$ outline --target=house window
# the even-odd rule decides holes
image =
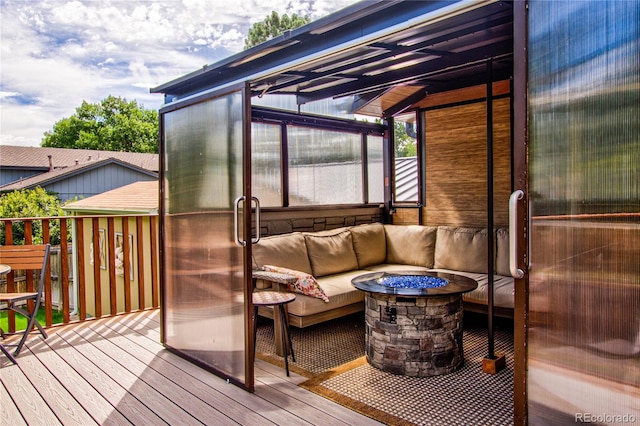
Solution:
[[[271,207],[380,203],[384,201],[384,169],[383,154],[385,150],[383,137],[385,126],[364,121],[339,119],[319,115],[299,114],[290,111],[259,107],[252,107],[251,147],[252,151],[252,195],[258,197],[262,206]]]

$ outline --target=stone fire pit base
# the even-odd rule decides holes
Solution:
[[[366,349],[368,362],[375,367],[392,374],[420,377],[439,375],[453,372],[461,367],[464,362],[462,340],[463,334],[462,326],[463,314],[462,296],[458,294],[423,297],[409,297],[367,292],[365,301],[366,305]]]

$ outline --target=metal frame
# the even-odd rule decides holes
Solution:
[[[166,190],[166,159],[163,154],[165,150],[165,129],[164,114],[221,96],[241,91],[243,96],[243,178],[243,191],[246,198],[251,199],[251,105],[247,81],[243,83],[224,87],[218,90],[211,90],[178,102],[163,106],[160,110],[160,199],[159,208],[160,222],[159,227],[160,243],[159,247],[161,263],[160,276],[160,282],[161,306],[167,306],[165,290],[168,260],[164,249],[166,240],[165,223],[166,212],[164,201]],[[165,333],[167,326],[165,316],[161,316],[161,342],[169,350],[209,371],[226,378],[230,381],[253,393],[255,387],[254,366],[250,352],[254,348],[252,317],[253,306],[251,299],[253,288],[251,269],[251,244],[245,244],[243,248],[244,300],[244,339],[245,353],[244,366],[245,374],[244,383],[238,381],[233,377],[226,377],[224,372],[212,369],[212,367],[179,351],[167,345]],[[252,227],[252,203],[244,202],[242,208],[243,222],[237,229],[241,227],[242,235],[251,237]]]

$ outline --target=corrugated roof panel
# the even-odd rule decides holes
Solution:
[[[165,93],[168,103],[208,90],[250,80],[254,94],[273,93],[296,95],[299,103],[322,99],[360,94],[401,84],[425,85],[429,93],[439,92],[439,86],[444,84],[448,90],[455,81],[447,76],[450,71],[456,71],[456,79],[460,77],[460,68],[470,67],[463,77],[476,76],[479,71],[471,66],[489,58],[512,55],[512,3],[488,0],[423,2],[409,1],[382,1],[356,5],[316,23],[312,23],[297,30],[153,89],[154,93]],[[496,65],[495,75],[511,74],[511,64]]]
[[[417,157],[401,157],[395,159],[395,181],[396,193],[395,202],[418,202],[418,178]]]

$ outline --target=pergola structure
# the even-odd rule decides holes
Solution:
[[[363,1],[153,89],[166,97],[160,112],[161,136],[160,205],[163,306],[163,342],[167,348],[247,389],[253,390],[251,303],[251,244],[261,237],[260,204],[255,195],[267,179],[276,203],[268,206],[278,216],[313,222],[324,213],[363,212],[383,221],[436,225],[510,227],[510,271],[514,278],[514,422],[525,425],[528,418],[553,420],[556,411],[572,417],[558,401],[586,410],[574,389],[588,389],[593,401],[634,380],[628,373],[638,367],[625,359],[613,366],[582,347],[614,341],[637,349],[638,265],[633,243],[638,237],[637,134],[639,89],[638,2],[602,1],[481,0],[431,1]],[[331,206],[295,191],[289,178],[305,167],[316,173],[313,155],[325,155],[325,144],[337,140],[349,153],[339,153],[356,181],[338,179],[330,198],[351,190],[350,195]],[[394,124],[394,120],[414,123],[417,137],[417,200],[412,206],[416,214],[404,222],[394,195]],[[492,294],[488,298],[489,340],[487,359],[492,357]],[[313,106],[331,102],[333,116],[319,115]],[[266,99],[290,98],[287,109],[274,108]],[[560,337],[562,359],[556,357],[550,336]],[[375,123],[353,120],[354,114],[382,119]],[[616,410],[616,402],[606,398],[602,411]],[[538,336],[530,335],[530,323],[535,314]],[[539,357],[535,366],[529,361],[533,347]],[[490,237],[486,252],[492,260],[494,248]],[[493,265],[489,260],[486,274],[493,277]],[[607,313],[597,304],[606,299]],[[575,381],[574,369],[585,377]],[[554,375],[553,386],[544,381]]]
[[[391,180],[393,175],[393,119],[403,114],[418,125],[418,147],[423,146],[422,121],[415,113],[425,99],[432,95],[475,86],[486,87],[490,96],[480,95],[487,105],[486,136],[487,169],[486,194],[487,228],[493,230],[493,121],[492,114],[493,84],[497,81],[509,81],[513,76],[513,3],[504,1],[364,1],[227,58],[155,88],[151,92],[165,94],[165,106],[161,109],[162,159],[161,193],[166,202],[161,205],[164,229],[172,228],[168,218],[175,214],[201,210],[201,206],[179,210],[171,207],[202,196],[197,189],[185,196],[175,182],[194,182],[195,187],[202,185],[202,172],[191,180],[177,169],[200,167],[201,154],[179,165],[177,146],[188,149],[184,143],[195,136],[183,134],[189,130],[173,123],[191,119],[186,109],[199,107],[220,95],[220,106],[196,113],[232,117],[234,105],[238,106],[236,114],[242,114],[244,136],[234,135],[229,121],[216,124],[228,128],[217,137],[237,139],[237,153],[220,155],[230,164],[247,164],[250,155],[247,146],[250,122],[281,123],[362,134],[366,150],[366,135],[384,135],[384,216],[394,209]],[[339,100],[343,114],[370,116],[387,120],[387,126],[302,113],[305,105],[326,99]],[[246,202],[250,196],[241,196],[240,202],[228,193],[223,203],[236,210],[235,240],[249,250],[251,245],[236,236],[252,234],[252,203]],[[284,95],[295,99],[296,111],[286,111],[259,106],[257,100],[270,95]],[[252,367],[246,363],[244,371],[237,360],[230,362],[229,369],[240,373],[223,372],[239,383],[252,389]],[[490,281],[488,358],[493,358],[492,299],[493,261],[488,264]],[[225,178],[220,187],[241,187],[251,180],[246,168],[240,167],[226,174],[244,175],[244,183]],[[164,288],[177,286],[178,276],[166,270]],[[211,364],[209,357],[199,358],[203,349],[199,348],[188,355],[206,366]],[[283,178],[284,194],[283,206],[288,207],[288,182]],[[238,266],[250,277],[250,264],[239,262]],[[167,230],[164,243],[173,246],[171,234]],[[168,342],[170,347],[189,345],[185,342]],[[494,253],[493,240],[489,238],[488,253]],[[367,192],[363,189],[363,202],[370,202]],[[419,189],[421,205],[424,190],[418,181]],[[208,126],[205,120],[189,126]],[[208,142],[201,142],[197,149],[206,149]],[[233,159],[239,155],[244,148],[244,160]],[[419,147],[418,163],[424,154]],[[164,307],[177,301],[165,300]],[[234,288],[248,287],[240,282]],[[364,170],[364,181],[369,180]]]
[[[493,77],[495,81],[511,78],[513,71],[513,5],[503,1],[461,2],[439,1],[430,2],[382,1],[364,1],[244,51],[153,89],[152,92],[164,93],[167,104],[201,93],[204,89],[229,85],[242,81],[250,81],[251,97],[269,94],[294,95],[298,106],[321,99],[352,97],[350,112],[377,117],[391,117],[409,109],[427,95],[487,83],[487,60],[492,59]]]

